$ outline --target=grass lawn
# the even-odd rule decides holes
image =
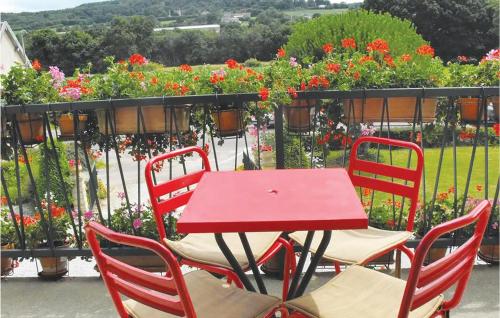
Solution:
[[[425,166],[426,200],[430,200],[433,193],[437,173],[437,169],[439,162],[440,148],[424,149]],[[483,146],[476,148],[476,152],[469,190],[469,195],[475,197],[484,197],[484,189],[480,193],[476,188],[476,184],[484,187],[485,173],[485,150]],[[459,198],[464,192],[471,159],[472,146],[464,146],[462,147],[457,147],[457,187]],[[446,147],[444,152],[443,159],[438,187],[438,192],[445,192],[454,184],[453,151],[453,147]],[[488,148],[488,197],[493,199],[496,188],[496,184],[499,174],[499,147],[493,146]],[[408,156],[408,150],[392,150],[393,165],[406,167]],[[343,151],[331,151],[327,159],[327,167],[335,166],[337,161],[334,159],[342,156]],[[388,150],[381,150],[381,162],[390,163],[390,155]],[[375,201],[383,200],[388,196],[384,194],[378,196]],[[412,163],[411,167],[415,167],[415,155],[412,155]]]

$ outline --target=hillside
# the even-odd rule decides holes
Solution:
[[[62,31],[72,27],[87,27],[110,22],[114,16],[145,16],[154,17],[158,25],[163,21],[171,21],[175,24],[186,24],[219,23],[223,12],[240,10],[249,12],[254,16],[267,8],[275,8],[281,11],[306,8],[306,1],[283,0],[184,0],[180,1],[172,0],[114,0],[108,1],[84,4],[77,7],[68,9],[38,12],[8,13],[2,13],[2,19],[8,21],[14,30],[24,29],[29,31],[44,28],[51,28],[57,31]],[[316,1],[316,5],[324,3],[330,8],[348,8],[347,4],[340,4],[330,5],[328,1]]]

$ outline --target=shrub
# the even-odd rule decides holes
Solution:
[[[354,38],[359,49],[365,49],[368,43],[378,38],[383,38],[390,44],[392,53],[398,55],[409,52],[413,52],[421,45],[425,43],[422,37],[416,33],[415,29],[410,21],[393,17],[388,14],[377,14],[362,10],[356,10],[341,14],[331,15],[324,15],[318,18],[295,24],[285,48],[289,55],[299,58],[302,62],[309,63],[319,59],[323,56],[322,46],[326,43],[331,43],[335,46],[340,47],[342,38]]]

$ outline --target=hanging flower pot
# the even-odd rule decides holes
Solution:
[[[350,106],[350,100],[347,99],[343,100],[343,106],[344,116],[349,119],[351,123],[370,122],[381,122],[384,100],[383,98],[366,98],[364,106],[363,105],[363,99],[353,99],[354,116],[352,110],[349,114]],[[388,103],[388,110],[390,122],[413,122],[415,113],[416,97],[392,97],[387,99]],[[437,104],[437,98],[426,98],[421,100],[422,122],[431,122],[435,120],[435,116]],[[387,121],[387,115],[385,112],[384,117],[384,121]]]
[[[40,114],[22,113],[20,114],[16,114],[16,118],[22,138],[22,142],[25,144],[32,144],[37,143],[43,141],[43,120]]]
[[[312,129],[312,125],[311,125],[313,117],[312,113],[314,109],[315,105],[315,101],[309,100],[292,100],[292,103],[289,105],[284,107],[284,111],[285,119],[287,123],[288,130],[291,132],[300,133],[308,132]]]
[[[174,134],[177,128],[180,134],[189,131],[189,125],[190,105],[178,105],[172,106],[155,105],[151,106],[145,106],[141,107],[142,116],[144,121],[139,117],[140,130],[138,130],[138,106],[126,107],[119,107],[110,112],[116,135],[130,134],[135,134],[139,131],[141,133],[163,133],[172,131]],[[106,122],[106,114],[105,110],[99,110],[97,113],[99,127],[101,132],[105,132]],[[108,131],[111,135],[111,127],[108,123]]]
[[[216,126],[217,132],[221,137],[237,136],[241,136],[244,130],[244,110],[237,108],[221,108],[223,109],[212,110],[211,115],[212,119]]]
[[[478,253],[478,257],[482,260],[490,264],[499,264],[499,259],[500,247],[499,243],[494,245],[481,245]]]
[[[13,258],[1,257],[1,275],[3,276],[9,273],[13,270]],[[14,248],[14,244],[10,243],[6,244],[1,245],[1,250],[9,250]]]
[[[70,137],[74,136],[75,125],[74,124],[74,117],[72,113],[68,113],[64,114],[61,114],[59,118],[59,126],[61,133],[61,137]],[[78,127],[79,131],[81,131],[85,129],[88,116],[87,114],[79,114],[78,117]]]
[[[49,279],[49,280],[61,278],[63,276],[68,272],[68,258],[64,256],[57,257],[40,257],[39,260],[42,267],[42,271],[37,274],[42,278]],[[54,242],[55,248],[66,248],[69,246],[60,242]],[[47,248],[48,246],[47,244],[43,244],[38,246],[42,248]]]
[[[461,119],[466,122],[476,122],[480,113],[480,107],[482,106],[482,102],[481,98],[475,97],[460,97],[457,102],[459,106]],[[494,119],[498,120],[499,116],[499,96],[489,97],[487,101],[488,108],[492,108],[493,113],[492,115],[490,111],[488,114],[489,119]],[[482,120],[484,115],[483,113],[481,120]]]

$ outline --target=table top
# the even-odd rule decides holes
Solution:
[[[177,223],[177,231],[181,233],[214,233],[237,232],[283,231],[356,229],[367,228],[368,224],[367,216],[345,169],[335,168],[331,169],[302,169],[235,171],[227,172],[205,172]]]

